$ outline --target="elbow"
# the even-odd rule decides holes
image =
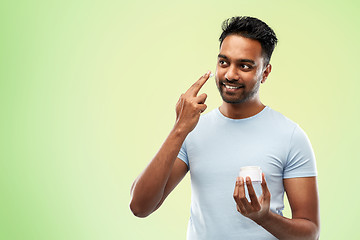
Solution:
[[[309,239],[318,240],[319,238],[320,232],[318,231],[316,232],[310,237],[309,238],[305,238],[305,239]]]
[[[159,204],[152,198],[154,198],[154,194],[153,193],[150,197],[143,194],[139,194],[135,192],[133,187],[132,186],[131,193],[131,201],[130,199],[129,207],[134,216],[141,218],[145,218],[151,214],[157,209]]]
[[[320,236],[320,220],[319,218],[315,221],[313,221],[313,238],[311,239],[318,240]]]
[[[309,230],[309,233],[307,237],[306,237],[302,239],[307,239],[318,240],[320,235],[320,228],[319,224],[313,222],[312,227],[311,225],[311,230]]]
[[[318,240],[320,235],[320,226],[316,223],[312,222],[311,226],[308,230],[308,232],[305,237],[304,235],[301,239],[307,240],[309,239],[314,240]]]
[[[321,226],[317,225],[315,233],[315,238],[313,239],[318,240],[320,236],[320,227]]]
[[[145,210],[141,208],[138,204],[134,203],[133,199],[132,201],[131,201],[129,206],[131,211],[135,216],[140,218],[144,218],[150,215],[151,212]]]

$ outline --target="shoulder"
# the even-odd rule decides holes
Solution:
[[[293,127],[297,125],[294,121],[290,119],[281,113],[275,110],[270,107],[266,107],[268,108],[267,115],[267,117],[272,119],[273,120],[282,124],[287,124],[285,125],[293,126]]]
[[[295,145],[304,144],[309,145],[309,140],[307,135],[303,129],[301,128],[299,124],[290,119],[279,112],[270,108],[265,119],[267,126],[268,131],[274,136],[272,137],[278,136],[290,145],[290,147],[295,144]]]
[[[299,124],[290,119],[279,112],[270,108],[270,116],[271,114],[273,119],[274,118],[278,125],[282,126],[284,128],[288,128],[292,133],[293,138],[307,138],[307,136],[305,132],[300,126]]]
[[[267,107],[266,115],[265,113],[264,115],[264,119],[263,119],[269,126],[270,127],[277,130],[277,131],[281,130],[293,134],[296,128],[299,128],[299,125],[295,122],[287,117],[281,113],[269,107]]]

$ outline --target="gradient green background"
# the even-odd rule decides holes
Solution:
[[[360,166],[358,144],[360,113],[358,91],[360,86],[358,61],[360,46],[360,19],[358,11],[360,4],[356,1],[159,1],[46,1],[1,1],[0,6],[0,111],[0,239],[48,240],[143,239],[185,239],[190,203],[190,179],[188,175],[168,198],[160,209],[148,218],[140,219],[133,216],[128,207],[130,185],[155,154],[172,127],[175,117],[174,107],[180,94],[208,70],[215,70],[221,21],[235,15],[248,15],[257,17],[268,23],[278,35],[279,42],[272,59],[273,70],[265,84],[261,88],[262,101],[300,124],[311,140],[317,157],[318,176],[321,207],[321,239],[359,239],[360,234],[356,226],[360,212],[357,170]],[[208,94],[208,111],[220,105],[221,101],[213,79],[201,89]],[[287,206],[286,215],[291,216]]]

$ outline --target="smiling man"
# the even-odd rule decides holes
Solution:
[[[265,82],[271,71],[270,58],[277,42],[275,34],[269,26],[260,20],[252,17],[235,17],[224,21],[220,40],[220,49],[215,77],[217,86],[223,101],[221,106],[204,115],[200,116],[206,108],[205,102],[207,95],[197,93],[209,78],[210,72],[206,73],[181,96],[176,107],[176,124],[156,155],[134,182],[131,189],[131,210],[137,217],[146,217],[160,207],[164,200],[189,171],[191,176],[192,195],[191,202],[191,214],[188,226],[187,239],[199,239],[315,239],[319,238],[319,213],[315,157],[310,143],[306,135],[298,125],[261,102],[259,94],[260,85]],[[249,176],[245,179],[238,177],[239,169],[245,166],[259,166],[262,170],[262,193],[257,197]],[[284,206],[283,199],[285,191],[290,204],[292,219],[283,217],[282,212]]]

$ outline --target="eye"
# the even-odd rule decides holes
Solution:
[[[227,62],[223,60],[219,60],[218,62],[220,66],[224,66],[227,65]]]
[[[246,70],[251,70],[252,68],[252,66],[244,64],[241,64],[240,67],[241,69]]]

